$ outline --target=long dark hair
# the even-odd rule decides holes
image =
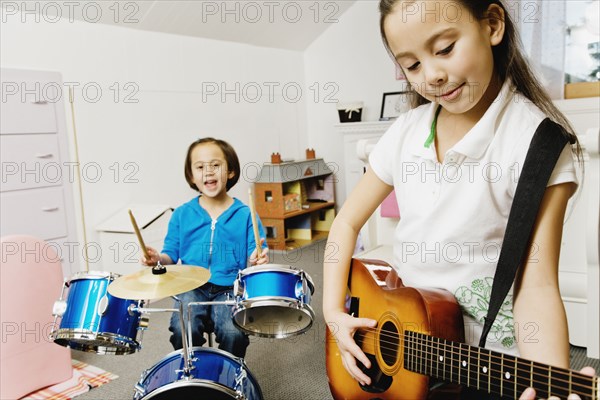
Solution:
[[[546,91],[536,77],[523,54],[521,43],[513,21],[501,0],[455,0],[471,13],[478,21],[490,17],[487,12],[490,5],[495,4],[504,9],[505,27],[504,37],[501,42],[492,48],[493,53],[494,65],[501,82],[510,78],[515,88],[535,105],[552,120],[562,126],[569,141],[574,145],[576,155],[580,162],[582,151],[578,140],[570,123],[564,115],[553,103]],[[389,53],[392,54],[384,29],[384,21],[393,10],[395,5],[404,0],[380,0],[379,6],[380,16],[380,31],[385,46]],[[413,107],[430,102],[415,92],[412,97],[412,103]],[[394,60],[399,68],[398,62]]]

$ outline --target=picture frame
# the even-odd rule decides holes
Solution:
[[[391,92],[383,93],[382,103],[380,116],[379,121],[387,121],[392,120],[396,118],[401,114],[408,109],[409,95],[408,97],[409,92],[403,91],[398,92]]]

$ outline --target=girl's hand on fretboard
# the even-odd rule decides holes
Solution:
[[[523,393],[519,399],[520,400],[536,400],[536,391],[532,388],[527,388]],[[586,375],[595,376],[595,370],[591,367],[584,367],[580,372]],[[580,397],[576,394],[572,394],[568,396],[568,400],[580,400]],[[556,397],[551,397],[547,400],[560,400]]]

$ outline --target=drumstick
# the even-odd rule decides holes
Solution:
[[[257,260],[262,255],[262,249],[260,241],[260,237],[256,217],[256,212],[255,210],[252,189],[248,189],[249,199],[249,206],[251,214],[252,221],[254,234],[256,244],[257,256]]]
[[[128,211],[132,225],[133,225],[135,233],[140,244],[142,250],[147,260],[150,260],[151,258],[146,247],[135,219],[131,210],[129,209]]]

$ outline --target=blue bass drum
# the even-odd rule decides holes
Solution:
[[[262,393],[259,385],[246,366],[243,360],[219,349],[195,347],[190,350],[192,367],[189,376],[184,376],[183,372],[184,360],[182,350],[173,351],[151,368],[144,372],[135,387],[134,400],[208,399],[213,400],[262,400]]]
[[[77,350],[102,354],[120,355],[133,353],[141,347],[137,339],[138,329],[146,328],[147,320],[141,317],[139,312],[133,309],[143,305],[142,301],[121,299],[110,295],[107,291],[108,285],[120,275],[102,271],[78,272],[68,281],[63,289],[68,288],[68,296],[66,301],[60,300],[55,303],[54,310],[54,315],[61,317],[59,328],[51,332],[51,337],[57,344]]]
[[[270,264],[250,267],[240,271],[234,285],[234,293],[236,300],[233,312],[233,322],[243,331],[248,334],[273,338],[284,338],[302,333],[311,328],[314,318],[314,313],[310,305],[311,297],[314,292],[314,285],[310,276],[303,271],[290,266]]]

